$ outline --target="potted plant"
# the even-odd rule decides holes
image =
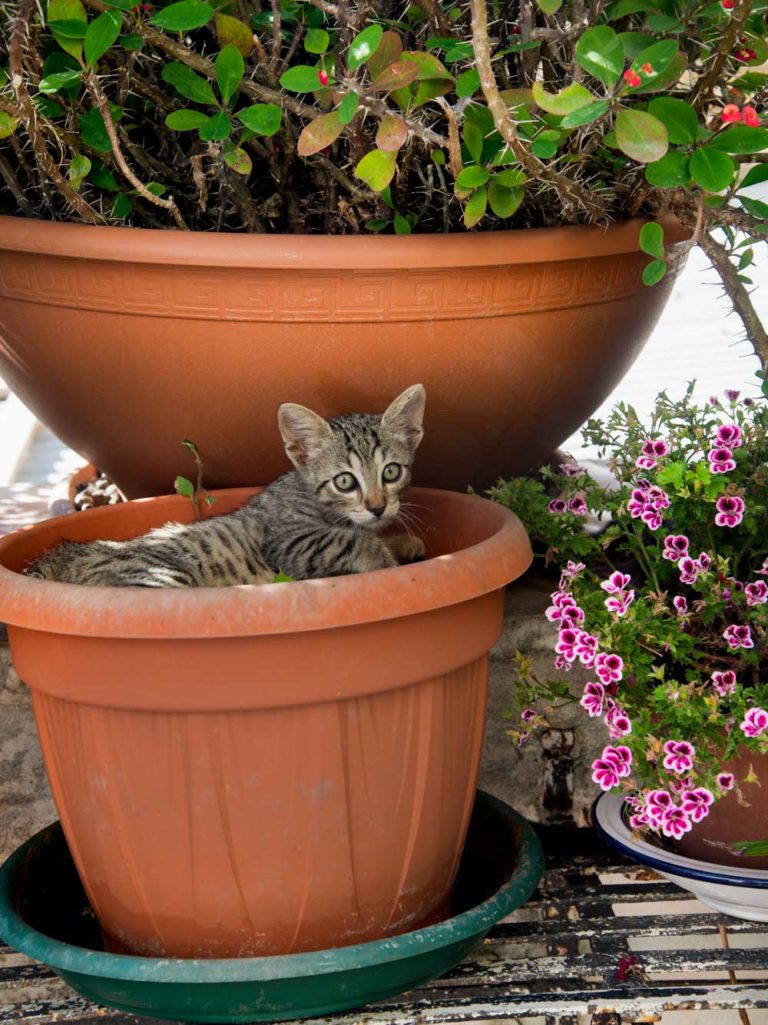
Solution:
[[[562,574],[545,615],[558,627],[554,664],[559,671],[581,664],[591,673],[579,700],[587,716],[605,721],[607,746],[593,764],[593,780],[601,790],[625,796],[630,829],[671,842],[683,856],[723,865],[737,865],[744,842],[768,839],[768,664],[765,657],[768,628],[768,551],[765,526],[768,506],[768,400],[743,398],[735,391],[712,397],[703,409],[692,402],[692,385],[680,402],[661,394],[649,424],[641,423],[632,409],[621,403],[605,422],[589,421],[584,435],[606,457],[615,480],[602,487],[573,462],[542,472],[543,479],[522,478],[499,484],[493,496],[520,514],[549,559],[559,562]],[[567,698],[569,691],[562,679],[540,680],[521,658],[517,684],[523,722],[512,731],[521,740],[547,718],[534,704]],[[601,520],[602,531],[587,533],[582,527],[589,509]],[[748,868],[766,868],[768,860],[749,860]]]
[[[489,15],[482,0],[467,7],[419,0],[407,8],[320,0],[134,2],[130,0],[22,0],[4,8],[1,29],[8,57],[0,91],[0,239],[0,368],[13,387],[51,427],[132,495],[161,492],[175,472],[179,439],[193,436],[203,452],[212,486],[273,479],[286,465],[271,428],[277,403],[289,397],[327,414],[376,407],[410,380],[422,379],[433,397],[420,469],[423,484],[481,487],[547,454],[594,409],[628,367],[655,323],[689,244],[700,242],[717,267],[751,336],[763,346],[745,285],[750,249],[737,249],[732,229],[761,234],[767,207],[742,190],[764,179],[762,163],[742,177],[742,166],[767,147],[768,131],[759,124],[766,76],[753,69],[766,57],[763,5],[745,0],[690,6],[667,0],[583,4],[580,0],[514,0]],[[645,233],[638,251],[639,224],[648,217],[663,226]]]

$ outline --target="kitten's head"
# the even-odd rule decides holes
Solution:
[[[313,488],[319,502],[330,515],[358,526],[377,526],[395,518],[400,509],[399,495],[410,482],[410,473],[416,450],[423,436],[422,423],[425,405],[425,389],[419,383],[409,388],[396,398],[382,415],[349,414],[327,421],[305,407],[293,404],[280,405],[278,420],[286,451],[297,470]]]

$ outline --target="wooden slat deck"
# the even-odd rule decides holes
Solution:
[[[318,1025],[424,1025],[535,1017],[550,1025],[593,1021],[591,1025],[620,1025],[621,1021],[652,1021],[673,1011],[768,1008],[768,925],[739,921],[703,909],[686,893],[643,868],[618,858],[592,838],[583,837],[593,849],[583,853],[550,854],[541,884],[527,905],[498,927],[475,953],[448,975],[410,993],[350,1013],[314,1020]],[[48,970],[0,946],[0,1023],[32,1025],[67,1022],[71,1025],[138,1025],[141,1019],[99,1007],[76,996]],[[638,960],[622,977],[621,959],[633,956]],[[722,946],[724,929],[731,947]],[[654,949],[645,949],[652,937]],[[633,949],[636,939],[643,949]]]

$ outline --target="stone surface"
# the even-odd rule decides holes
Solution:
[[[597,789],[591,779],[591,764],[608,741],[605,728],[600,721],[591,721],[578,703],[587,675],[575,668],[568,677],[574,701],[546,714],[552,728],[537,733],[520,748],[506,732],[518,720],[505,718],[503,713],[515,707],[514,683],[516,651],[524,653],[539,676],[552,676],[556,630],[543,616],[556,582],[540,573],[532,572],[507,589],[504,632],[491,655],[489,707],[480,783],[481,787],[506,801],[530,821],[552,824],[586,826],[590,824],[589,814]]]

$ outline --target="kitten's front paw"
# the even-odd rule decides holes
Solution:
[[[395,537],[386,539],[386,543],[399,563],[405,563],[417,560],[423,558],[426,554],[426,547],[422,539],[411,535],[402,535]]]

